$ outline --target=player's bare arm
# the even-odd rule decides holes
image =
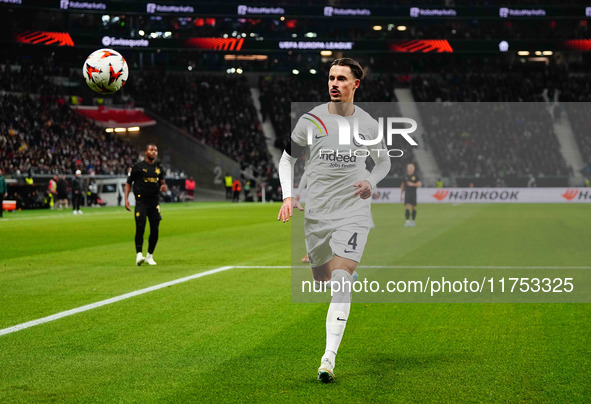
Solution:
[[[403,201],[403,197],[405,190],[405,185],[404,180],[401,184],[400,201],[401,202]]]
[[[131,186],[129,183],[125,183],[124,199],[125,207],[127,211],[131,211],[131,206],[129,202],[129,195],[131,190]]]

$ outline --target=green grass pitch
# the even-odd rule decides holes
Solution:
[[[295,304],[290,298],[290,268],[234,268],[6,335],[0,336],[0,403],[57,402],[139,402],[339,402],[494,402],[589,402],[591,398],[591,305],[579,304],[354,304],[337,360],[335,384],[325,386],[316,381],[316,372],[324,347],[326,304]],[[7,213],[0,223],[0,329],[222,266],[279,266],[291,263],[290,226],[276,222],[278,204],[256,205],[221,203],[164,204],[155,267],[135,267],[133,215],[122,208],[86,209],[83,216],[47,211]],[[402,205],[373,205],[376,226],[366,247],[367,265],[386,260],[394,265],[458,265],[591,266],[591,205],[420,205],[416,228],[404,229]],[[295,258],[303,256],[305,247],[298,242],[293,251]]]

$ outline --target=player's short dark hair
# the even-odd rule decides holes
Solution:
[[[361,66],[356,60],[349,58],[338,58],[332,62],[331,66],[348,66],[351,70],[352,73],[356,79],[362,80],[364,76],[364,72]]]
[[[145,147],[145,150],[149,150],[147,149],[151,146],[153,146],[157,148],[157,145],[154,143],[147,143]]]

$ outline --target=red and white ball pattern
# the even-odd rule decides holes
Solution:
[[[127,63],[121,54],[111,49],[99,49],[90,54],[86,60],[83,67],[83,75],[89,87],[93,90],[101,94],[109,94],[118,91],[127,81],[129,72]]]

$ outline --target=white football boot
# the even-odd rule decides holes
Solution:
[[[158,264],[154,261],[152,254],[150,254],[148,253],[145,258],[145,262],[149,265],[151,265],[153,266]]]
[[[335,378],[334,369],[334,365],[329,358],[323,357],[322,362],[321,360],[321,365],[318,370],[318,380],[324,383],[329,383],[333,382]]]

